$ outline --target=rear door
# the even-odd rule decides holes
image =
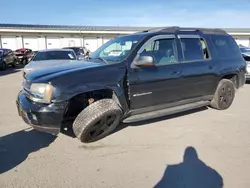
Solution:
[[[183,90],[182,95],[183,99],[201,98],[210,99],[214,93],[216,86],[216,81],[217,77],[216,72],[216,67],[217,65],[215,61],[211,58],[211,54],[207,44],[207,41],[199,35],[178,35],[179,43],[182,55],[181,66],[181,73],[183,80],[182,84]]]
[[[35,51],[39,49],[38,37],[25,37],[27,36],[23,37],[23,40],[24,48],[31,49]]]
[[[46,41],[47,45],[47,49],[60,48],[61,48],[61,39],[58,37],[47,37],[46,39],[47,43]]]

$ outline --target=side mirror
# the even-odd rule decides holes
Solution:
[[[134,63],[135,66],[142,67],[154,66],[154,61],[152,56],[140,56],[138,60]]]

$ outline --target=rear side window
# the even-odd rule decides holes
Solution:
[[[184,59],[184,61],[194,61],[207,59],[211,58],[209,56],[208,49],[206,43],[203,39],[196,37],[198,38],[181,38],[181,43]]]
[[[222,59],[225,58],[236,58],[241,57],[241,54],[238,46],[232,37],[227,35],[214,35],[216,36],[212,36],[211,39],[215,47],[218,58]]]

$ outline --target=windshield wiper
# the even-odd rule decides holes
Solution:
[[[89,59],[98,59],[106,63],[107,64],[109,64],[108,61],[101,57],[91,58],[90,56]]]

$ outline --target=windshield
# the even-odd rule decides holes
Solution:
[[[250,48],[240,48],[240,51],[243,53],[250,52]]]
[[[33,61],[37,61],[50,60],[76,60],[76,58],[75,54],[71,51],[46,51],[44,52],[37,52],[34,58],[33,57]]]
[[[90,55],[90,59],[102,59],[109,63],[110,62],[120,62],[124,60],[127,56],[133,49],[138,42],[139,41],[143,38],[143,35],[128,35],[126,36],[118,37],[109,41],[103,45]]]

